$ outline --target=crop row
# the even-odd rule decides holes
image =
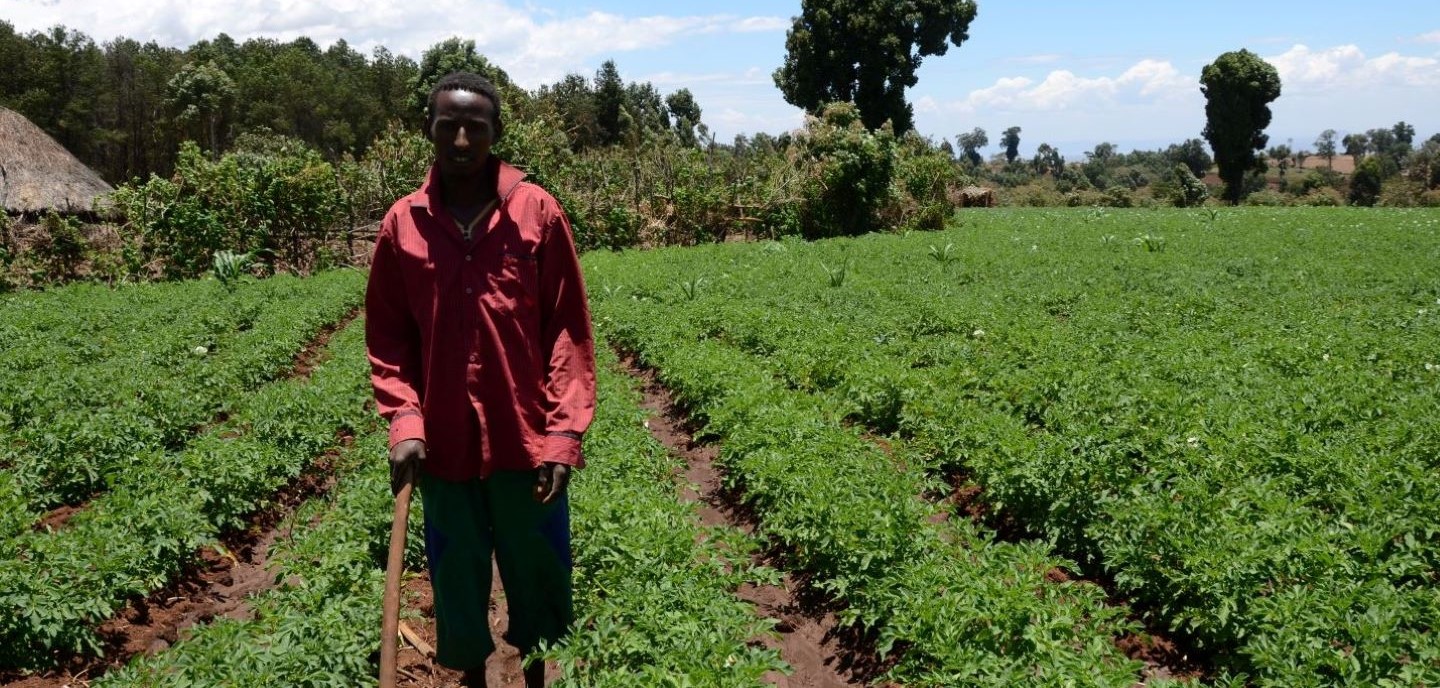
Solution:
[[[1053,215],[1034,227],[1001,220],[973,231],[804,245],[778,244],[608,258],[591,264],[592,281],[607,298],[597,311],[632,328],[662,318],[693,356],[719,343],[745,352],[792,387],[816,393],[849,419],[910,439],[934,476],[966,475],[982,487],[988,500],[1067,554],[1106,573],[1151,616],[1216,654],[1219,665],[1264,685],[1417,685],[1440,677],[1440,648],[1430,630],[1439,615],[1440,487],[1435,368],[1437,291],[1437,222],[1410,213],[1366,217],[1365,232],[1315,232],[1312,221],[1356,219],[1352,214],[1289,213],[1252,224],[1177,214]],[[1154,246],[1160,226],[1166,251],[1114,238],[1144,231]]]
[[[94,627],[114,614],[131,597],[150,595],[195,561],[199,546],[213,542],[221,532],[242,526],[247,515],[265,506],[279,487],[296,477],[314,458],[336,443],[340,432],[361,427],[369,415],[364,405],[369,396],[362,328],[355,324],[337,333],[329,345],[329,358],[316,367],[308,378],[283,381],[233,401],[231,415],[177,453],[150,452],[138,458],[113,480],[114,484],[56,531],[27,531],[0,544],[0,666],[44,666],[55,653],[99,653],[102,648]]]
[[[544,653],[563,668],[558,685],[591,686],[677,685],[759,686],[764,672],[784,669],[773,652],[754,643],[770,626],[733,595],[740,582],[767,574],[746,564],[746,542],[735,534],[702,532],[691,507],[677,501],[673,477],[677,462],[647,432],[632,381],[613,369],[613,358],[604,359],[600,371],[600,403],[586,446],[589,464],[571,483],[578,624],[566,642]],[[283,685],[305,687],[373,685],[384,554],[390,509],[384,432],[365,433],[336,463],[342,475],[332,493],[301,508],[288,526],[295,534],[278,542],[273,559],[281,585],[254,600],[255,618],[245,620],[218,619],[162,653],[142,658],[96,684],[106,686]],[[421,515],[417,499],[411,521],[411,549],[418,547]]]
[[[1050,555],[1042,543],[1007,544],[965,519],[937,522],[935,508],[920,497],[932,486],[922,474],[904,469],[914,458],[901,445],[888,450],[841,424],[835,407],[811,395],[791,390],[749,355],[714,340],[699,340],[674,313],[637,300],[618,299],[598,304],[596,315],[610,338],[635,351],[721,443],[720,461],[730,484],[759,517],[759,532],[795,567],[811,575],[814,586],[843,603],[842,622],[872,634],[882,655],[897,657],[889,676],[906,684],[920,686],[995,685],[1134,685],[1141,668],[1117,649],[1116,640],[1139,629],[1124,620],[1124,610],[1107,606],[1098,586],[1051,582],[1046,576],[1067,563]]]
[[[78,504],[164,452],[182,449],[202,427],[229,412],[238,399],[286,371],[305,343],[359,305],[363,273],[341,270],[306,279],[284,277],[242,284],[232,292],[213,282],[136,286],[103,293],[82,285],[0,302],[0,323],[17,341],[0,348],[0,364],[10,367],[0,384],[0,512],[0,537],[10,537],[28,528],[47,508]]]

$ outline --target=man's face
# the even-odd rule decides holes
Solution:
[[[435,111],[429,134],[435,148],[436,160],[442,175],[451,178],[479,177],[488,161],[494,138],[494,106],[490,99],[481,94],[463,90],[447,90],[436,94]]]

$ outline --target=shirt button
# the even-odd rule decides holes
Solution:
[[[466,294],[469,295],[473,294],[473,289],[468,287],[464,290]]]
[[[468,263],[469,262],[473,260],[473,255],[466,254],[465,259]]]

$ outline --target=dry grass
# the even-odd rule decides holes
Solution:
[[[87,167],[40,129],[20,114],[0,106],[0,204],[6,212],[36,215],[52,210],[67,214],[90,213],[97,210],[96,203],[114,189],[96,173]]]

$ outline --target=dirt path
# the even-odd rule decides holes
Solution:
[[[786,572],[780,586],[745,584],[737,593],[740,598],[755,605],[758,614],[777,620],[778,640],[766,639],[765,644],[780,651],[781,657],[795,670],[788,676],[772,673],[766,680],[782,688],[832,688],[869,685],[869,680],[885,669],[874,661],[874,653],[864,642],[838,629],[835,615],[824,607],[824,602],[807,593],[806,586]],[[754,520],[723,488],[722,477],[714,462],[718,452],[713,446],[696,445],[692,434],[685,429],[686,415],[676,409],[669,393],[656,380],[652,371],[642,369],[622,353],[622,360],[630,373],[644,382],[642,407],[651,413],[647,426],[657,440],[685,461],[683,499],[696,504],[702,523],[708,526],[728,526],[750,533],[754,528]],[[774,563],[762,554],[757,563]]]
[[[508,612],[498,570],[492,568],[492,584],[489,617],[491,633],[496,642],[496,650],[487,663],[486,678],[488,688],[524,688],[520,653],[501,639],[508,623]],[[397,685],[406,688],[452,688],[460,685],[461,673],[442,667],[407,642],[397,655]],[[401,620],[433,649],[436,641],[433,613],[433,595],[428,574],[422,573],[404,582]],[[550,665],[547,669],[547,679],[552,680],[557,676],[556,668]],[[407,612],[418,612],[421,618],[407,617]]]

